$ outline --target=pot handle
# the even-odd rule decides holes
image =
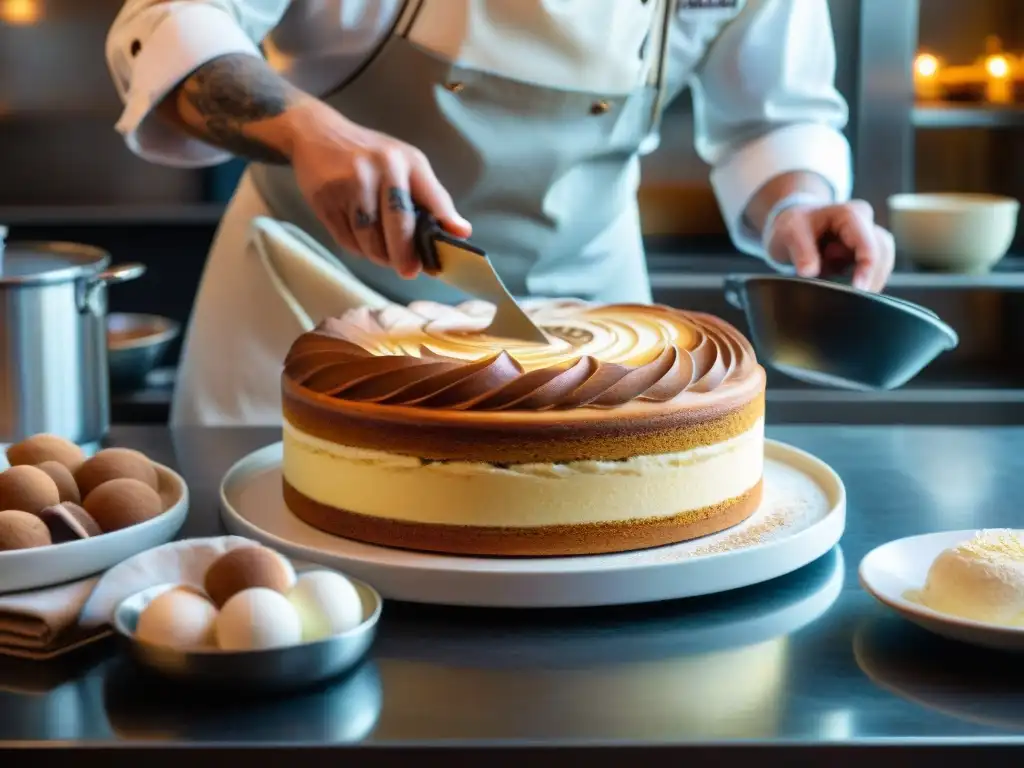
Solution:
[[[95,279],[95,283],[102,283],[109,285],[135,280],[144,275],[147,270],[146,265],[139,263],[125,263],[127,264],[116,265],[105,270],[98,275]]]
[[[146,264],[138,263],[126,263],[113,266],[100,273],[86,283],[81,294],[80,311],[85,312],[92,312],[98,316],[101,314],[98,308],[93,305],[99,287],[131,281],[143,276],[147,270]]]
[[[735,275],[725,276],[723,283],[723,289],[725,297],[728,303],[737,309],[744,311],[746,310],[744,298],[744,292],[745,282],[743,278]]]

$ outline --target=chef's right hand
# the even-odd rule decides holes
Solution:
[[[450,234],[465,238],[471,234],[471,226],[457,211],[451,197],[438,180],[424,154],[418,149],[386,135],[355,124],[322,102],[313,102],[296,123],[290,155],[298,185],[306,200],[340,246],[377,264],[392,268],[402,277],[413,278],[421,271],[421,263],[412,242],[416,219],[413,203],[432,214]]]

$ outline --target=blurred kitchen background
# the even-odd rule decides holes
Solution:
[[[119,261],[143,261],[150,269],[143,279],[111,289],[111,311],[153,313],[185,323],[217,219],[242,170],[238,162],[199,172],[156,167],[132,157],[112,128],[121,110],[102,58],[106,30],[121,5],[121,0],[0,0],[0,223],[11,226],[11,239],[70,240],[104,247]],[[839,59],[838,86],[851,104],[849,135],[856,158],[857,195],[873,202],[880,220],[886,221],[886,197],[895,192],[929,191],[988,192],[1024,198],[1024,0],[830,0]],[[663,126],[663,147],[647,161],[641,201],[657,299],[700,301],[680,294],[688,273],[764,269],[755,260],[740,258],[731,250],[707,180],[707,170],[693,154],[689,96],[672,104]],[[1024,226],[1020,226],[1011,253],[975,285],[977,293],[945,308],[949,314],[984,318],[973,327],[961,326],[960,372],[970,362],[974,373],[956,384],[990,391],[994,383],[974,381],[999,357],[1009,333],[1020,337],[1024,304],[1016,299],[986,299],[993,279],[1015,280],[1024,250]],[[145,388],[115,394],[114,421],[166,418],[169,382],[178,350],[175,344]],[[1002,369],[994,376],[1020,387],[1024,404],[1024,371]],[[892,284],[914,294],[913,267],[903,258],[898,268],[911,276]]]

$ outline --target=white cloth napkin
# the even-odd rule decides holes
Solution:
[[[171,583],[190,586],[201,590],[206,572],[212,563],[223,554],[239,547],[253,546],[256,542],[237,536],[226,536],[214,538],[179,540],[160,546],[134,556],[108,570],[96,583],[78,618],[79,625],[85,628],[99,627],[109,622],[117,605],[129,596],[157,585]]]
[[[110,634],[108,624],[117,605],[131,595],[158,584],[177,583],[202,589],[205,572],[219,556],[230,550],[256,543],[242,537],[226,536],[217,538],[183,540],[172,542],[139,554],[115,566],[102,575],[44,589],[0,595],[0,655],[39,659],[52,658]]]
[[[341,315],[347,310],[363,306],[382,308],[393,303],[364,284],[327,249],[305,232],[294,225],[265,217],[257,217],[251,225],[250,238],[272,284],[304,330],[310,330],[325,318]]]

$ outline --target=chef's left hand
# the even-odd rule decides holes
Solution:
[[[842,272],[853,265],[853,287],[877,292],[883,288],[893,268],[895,250],[893,236],[886,230],[874,223],[872,207],[865,201],[855,200],[848,203],[816,205],[796,205],[785,210],[777,216],[765,239],[769,257],[780,263],[791,264],[802,277],[822,277]]]

